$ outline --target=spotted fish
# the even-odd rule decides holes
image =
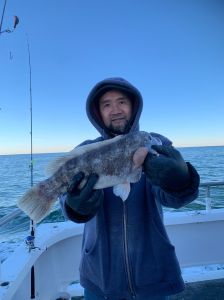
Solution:
[[[25,193],[25,195],[18,201],[17,205],[32,219],[36,222],[40,221],[49,213],[52,206],[59,196],[66,193],[69,184],[74,175],[81,171],[87,176],[92,173],[97,173],[99,178],[93,189],[101,189],[109,187],[113,187],[113,193],[124,201],[127,199],[130,191],[130,184],[139,181],[142,173],[142,165],[148,151],[154,152],[150,147],[154,144],[161,144],[161,141],[145,131],[132,132],[125,135],[120,135],[108,140],[93,143],[77,147],[67,155],[55,160],[49,167],[49,178],[40,182]],[[85,183],[85,179],[80,183],[80,189]]]

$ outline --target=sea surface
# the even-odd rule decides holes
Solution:
[[[6,215],[11,213],[17,209],[16,202],[31,186],[31,157],[27,154],[19,155],[0,155],[0,219]],[[202,183],[207,182],[215,182],[220,181],[224,182],[224,146],[212,146],[210,147],[194,147],[178,148],[185,160],[191,162],[196,168],[200,175]],[[29,226],[30,222],[28,217],[23,212],[19,216],[8,223],[0,226],[0,260],[3,261],[29,234]],[[45,174],[47,165],[56,158],[62,156],[64,153],[48,153],[46,154],[34,154],[32,162],[33,166],[33,184],[37,183],[42,180],[47,178]],[[211,187],[212,208],[224,208],[224,186]],[[180,210],[199,210],[205,208],[205,188],[200,187],[199,198]],[[58,204],[56,204],[50,215],[45,218],[42,222],[54,222],[63,221],[64,219]]]

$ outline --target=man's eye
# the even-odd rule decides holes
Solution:
[[[107,103],[105,105],[104,103],[104,108],[107,108],[111,106],[109,105],[111,104]]]
[[[122,101],[121,99],[120,104],[122,104],[122,105],[127,103],[127,101],[123,100]]]

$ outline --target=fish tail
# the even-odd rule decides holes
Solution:
[[[23,197],[19,200],[17,204],[19,208],[25,212],[32,220],[36,222],[40,222],[50,211],[52,206],[58,195],[56,195],[55,191],[51,189],[48,183],[44,181],[43,181],[38,184],[27,191]]]

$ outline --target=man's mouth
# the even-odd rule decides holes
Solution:
[[[124,122],[125,120],[125,118],[115,118],[117,119],[112,119],[111,122],[116,123]]]

